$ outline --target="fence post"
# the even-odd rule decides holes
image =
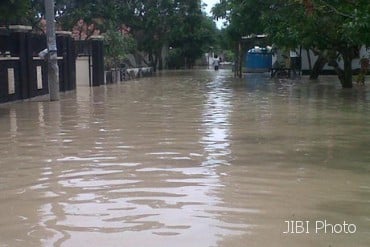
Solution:
[[[75,50],[74,41],[71,35],[67,38],[67,56],[68,74],[69,78],[68,79],[69,83],[68,84],[68,90],[72,90],[76,89],[76,54]]]
[[[29,68],[28,66],[30,58],[33,55],[28,53],[28,47],[29,31],[33,29],[29,26],[20,26],[16,25],[14,26],[10,26],[9,29],[11,30],[11,34],[12,38],[16,43],[17,41],[18,49],[18,55],[20,59],[19,73],[20,85],[20,97],[21,99],[25,99],[29,98],[31,94],[30,90],[29,77]]]
[[[69,62],[71,62],[69,58],[71,54],[69,53],[73,52],[69,49],[70,47],[68,46],[69,40],[70,36],[71,38],[72,33],[67,31],[57,31],[56,34],[56,38],[58,50],[58,56],[62,57],[62,58],[61,62],[59,59],[59,81],[60,91],[63,92],[70,90],[71,90],[70,86],[71,82],[70,83],[71,78],[72,78],[70,69]]]
[[[104,83],[104,61],[103,40],[103,36],[91,36],[92,58],[92,64],[93,68],[92,75],[92,86],[96,86],[103,85]]]

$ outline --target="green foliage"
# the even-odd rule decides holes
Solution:
[[[113,0],[109,1],[97,0],[75,0],[71,1],[63,0],[58,0],[57,5],[60,10],[59,20],[63,25],[69,29],[81,18],[88,23],[94,22],[99,24],[99,29],[104,32],[109,29],[107,26],[107,20],[117,28],[122,24],[129,26],[137,44],[137,49],[148,54],[150,64],[154,67],[160,66],[162,51],[163,46],[170,45],[181,50],[182,57],[186,57],[190,65],[198,57],[201,55],[207,45],[215,40],[212,36],[216,29],[213,25],[212,20],[206,20],[201,11],[200,0],[194,0],[183,1],[175,0],[131,1]]]
[[[349,1],[325,0],[308,0],[304,1],[298,0],[278,0],[264,15],[264,19],[267,24],[267,32],[274,43],[280,46],[291,48],[302,46],[305,48],[311,49],[327,59],[329,65],[333,66],[338,75],[343,87],[352,87],[352,70],[351,63],[354,58],[358,57],[360,47],[363,45],[369,45],[370,38],[369,27],[369,4],[368,0]],[[342,59],[344,63],[344,67],[340,68],[338,64],[338,59]]]
[[[30,5],[29,1],[25,0],[2,0],[0,3],[0,25],[21,24],[27,24],[26,17],[27,17],[29,13]]]
[[[200,10],[198,11],[193,11],[191,15],[186,15],[181,16],[177,19],[177,23],[171,33],[170,41],[170,46],[175,48],[180,51],[181,56],[185,67],[191,68],[195,64],[195,60],[201,57],[202,53],[208,52],[211,46],[215,46],[216,40],[217,29],[215,25],[211,19],[202,14]]]
[[[340,47],[356,46],[369,44],[369,34],[367,30],[369,30],[369,4],[367,0],[351,1],[344,1],[328,0],[324,1],[314,0],[310,1],[294,0],[274,0],[275,4],[270,8],[264,12],[263,19],[266,24],[266,29],[276,44],[288,47],[296,47],[300,45],[309,48],[315,47],[317,49],[341,49]]]
[[[117,51],[122,44],[119,37],[112,33],[112,30],[117,30],[124,24],[130,28],[132,37],[136,40],[136,44],[137,49],[148,54],[150,64],[155,67],[160,66],[162,51],[163,47],[171,45],[181,51],[181,56],[185,58],[189,67],[194,63],[195,59],[199,57],[203,52],[208,51],[209,47],[214,45],[217,30],[212,20],[208,18],[202,13],[200,0],[155,0],[151,1],[135,0],[128,1],[124,0],[55,0],[55,8],[58,25],[65,30],[71,30],[80,19],[89,24],[94,23],[95,27],[103,33],[108,32],[107,36],[110,43],[115,45],[106,45],[108,59],[109,63],[116,63],[117,58],[110,55],[119,54],[118,52],[111,52],[111,50]],[[1,20],[9,21],[14,14],[14,20],[25,15],[27,22],[34,26],[37,26],[37,22],[44,14],[43,0],[3,0],[0,5]],[[17,6],[10,5],[10,3],[17,3]],[[9,10],[18,10],[16,12]]]
[[[235,43],[239,42],[243,35],[262,33],[267,33],[272,42],[280,47],[291,48],[302,47],[314,50],[318,54],[325,57],[334,67],[341,79],[342,85],[350,87],[352,85],[351,78],[351,62],[358,54],[359,47],[362,45],[370,46],[370,7],[369,0],[348,0],[344,1],[334,0],[221,0],[219,4],[213,9],[213,13],[216,18],[227,18],[229,25],[226,30],[229,38]],[[339,68],[337,61],[339,56],[344,62],[344,69]]]
[[[120,66],[127,55],[133,52],[136,48],[136,43],[134,39],[130,36],[122,34],[115,30],[111,29],[104,33],[105,58],[105,67],[108,69]]]
[[[215,18],[224,18],[228,20],[230,24],[227,28],[227,33],[234,41],[238,41],[244,35],[262,33],[267,31],[274,43],[287,47],[295,47],[302,45],[305,47],[316,47],[328,49],[343,44],[343,46],[364,45],[362,44],[370,45],[370,5],[368,0],[345,1],[331,0],[226,0],[222,0],[212,10]]]
[[[220,0],[220,3],[216,4],[212,11],[214,18],[221,18],[226,19],[229,24],[226,29],[226,34],[229,40],[228,42],[233,48],[239,42],[242,36],[253,34],[262,34],[264,31],[265,24],[261,18],[264,11],[269,8],[270,5],[269,0]]]
[[[233,51],[231,50],[226,50],[223,52],[224,58],[224,60],[227,61],[234,61],[235,57],[235,55]]]
[[[167,60],[168,68],[171,69],[179,69],[183,67],[185,63],[184,60],[184,58],[182,54],[183,53],[181,49],[179,48],[171,48],[168,55]]]

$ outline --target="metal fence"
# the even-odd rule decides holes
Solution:
[[[42,50],[46,48],[46,39],[45,35],[38,34],[25,31],[4,30],[0,30],[0,103],[31,98],[42,95],[48,94],[47,67],[45,60],[39,58],[38,53]],[[75,61],[76,57],[74,44],[71,35],[57,35],[58,58],[60,91],[67,91],[76,89],[76,76]]]

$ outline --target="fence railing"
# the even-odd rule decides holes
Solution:
[[[38,57],[38,53],[42,50],[46,48],[46,39],[45,35],[33,33],[25,30],[2,30],[0,32],[0,103],[31,98],[42,95],[48,94],[47,68],[46,61]],[[59,66],[59,75],[60,91],[67,91],[76,89],[76,76],[75,61],[76,59],[74,42],[71,36],[66,33],[57,34],[58,64]]]

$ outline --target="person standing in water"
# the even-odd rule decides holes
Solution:
[[[215,55],[213,61],[214,70],[217,71],[219,69],[219,65],[220,61],[217,55]]]

